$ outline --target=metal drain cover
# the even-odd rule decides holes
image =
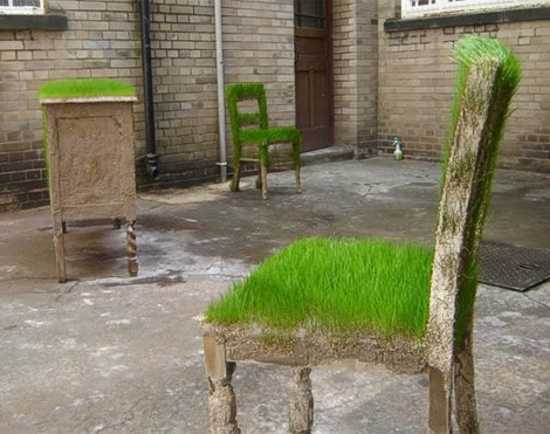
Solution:
[[[491,241],[482,241],[480,248],[480,262],[481,266],[479,278],[479,282],[486,284],[516,291],[524,292],[550,279],[550,250],[525,248]]]

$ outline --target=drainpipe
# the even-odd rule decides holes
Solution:
[[[153,94],[153,80],[151,54],[151,43],[150,28],[151,16],[149,0],[140,0],[140,7],[142,50],[143,78],[144,80],[144,103],[145,125],[145,135],[147,158],[147,172],[149,176],[155,180],[159,178],[159,173],[158,156],[156,152],[155,118]]]
[[[219,149],[220,161],[217,165],[220,166],[221,176],[221,182],[227,182],[227,156],[226,133],[226,124],[224,84],[224,69],[223,46],[223,34],[222,11],[222,0],[215,0],[214,4],[216,49],[217,71],[217,83],[218,105]]]

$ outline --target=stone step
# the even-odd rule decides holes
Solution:
[[[303,165],[311,165],[334,161],[348,160],[354,158],[354,150],[352,146],[340,145],[336,145],[317,150],[302,153],[301,157]]]

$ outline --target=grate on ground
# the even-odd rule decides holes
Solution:
[[[507,244],[490,241],[485,241],[481,243],[480,252],[480,261],[481,267],[480,271],[479,282],[490,285],[516,291],[524,292],[550,279],[550,250],[519,247]]]

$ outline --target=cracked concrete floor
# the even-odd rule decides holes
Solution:
[[[271,198],[263,203],[250,178],[244,180],[248,187],[241,194],[231,194],[221,185],[143,194],[139,202],[138,232],[141,272],[136,280],[125,276],[124,232],[105,227],[69,227],[67,243],[69,282],[60,286],[54,279],[54,256],[47,208],[0,215],[0,433],[167,433],[206,434],[206,390],[197,318],[210,300],[227,290],[230,284],[250,271],[262,258],[299,237],[318,235],[368,236],[431,243],[437,197],[438,167],[432,163],[375,159],[308,166],[304,170],[304,194],[292,193],[292,173],[270,174]],[[550,427],[550,284],[546,284],[524,295],[482,285],[477,305],[476,333],[479,403],[484,434],[549,434]],[[394,433],[425,433],[426,380],[425,376],[396,376],[381,368],[350,363],[314,369],[313,379],[316,402],[315,434]],[[499,170],[486,238],[532,247],[550,247],[550,176]],[[235,384],[243,433],[286,433],[285,387],[290,373],[284,368],[241,363],[237,370]]]

